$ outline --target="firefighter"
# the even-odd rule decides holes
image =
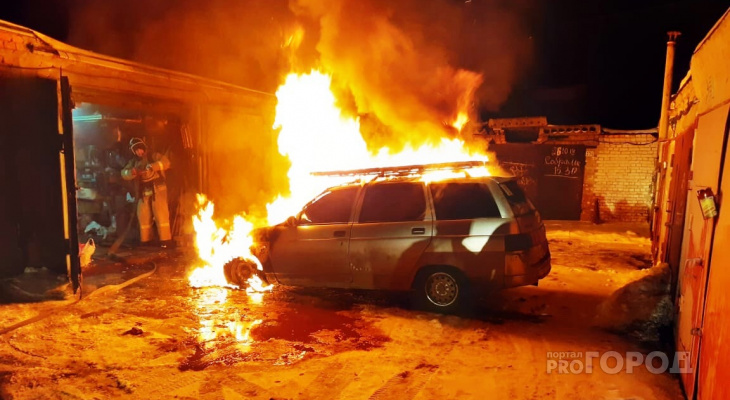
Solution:
[[[170,161],[165,155],[158,153],[149,153],[146,145],[143,139],[135,137],[129,141],[129,146],[134,156],[121,172],[122,178],[126,180],[136,180],[138,186],[137,193],[137,213],[140,230],[140,244],[148,244],[152,238],[152,230],[153,218],[156,226],[159,240],[163,247],[168,247],[171,242],[171,232],[167,199],[167,189],[165,179],[165,170],[170,169]]]

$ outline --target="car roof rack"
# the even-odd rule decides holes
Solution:
[[[488,164],[483,161],[464,161],[462,162],[436,163],[432,164],[412,165],[388,167],[333,171],[311,172],[310,174],[314,176],[362,176],[373,175],[381,177],[390,176],[401,176],[418,175],[428,171],[449,170],[460,170],[486,166]]]

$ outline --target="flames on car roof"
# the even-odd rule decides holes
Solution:
[[[312,172],[311,175],[318,176],[350,176],[354,177],[361,176],[389,177],[421,175],[427,172],[440,171],[452,171],[467,170],[473,168],[486,167],[487,163],[482,161],[465,161],[463,162],[456,162],[399,166],[346,170],[330,171]]]

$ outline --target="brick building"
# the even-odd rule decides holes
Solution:
[[[583,196],[583,206],[581,219],[590,220],[595,218],[596,201],[598,205],[598,219],[604,221],[624,221],[645,222],[649,220],[652,201],[652,191],[657,155],[656,130],[644,131],[615,131],[603,128],[597,137],[598,145],[587,149]]]
[[[599,125],[549,125],[544,117],[530,118],[490,120],[486,125],[487,129],[485,136],[489,142],[489,149],[495,153],[497,161],[506,172],[520,177],[520,182],[534,200],[546,219],[577,219],[591,221],[616,221],[649,222],[657,155],[657,129],[624,131],[603,128]],[[564,169],[565,164],[572,167],[570,171]]]

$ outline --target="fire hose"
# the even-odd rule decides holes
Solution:
[[[53,315],[56,315],[59,310],[64,309],[68,309],[73,306],[84,300],[101,295],[118,291],[154,274],[157,269],[157,265],[153,262],[149,262],[154,266],[151,271],[141,274],[122,283],[115,285],[106,285],[94,291],[84,298],[80,297],[71,302],[40,313],[34,317],[24,320],[6,328],[0,329],[0,336],[26,326],[42,320]]]
[[[133,224],[136,217],[137,211],[137,207],[135,206],[130,217],[126,227],[124,231],[120,234],[110,247],[108,251],[107,250],[107,255],[114,255],[124,241],[130,230]]]

